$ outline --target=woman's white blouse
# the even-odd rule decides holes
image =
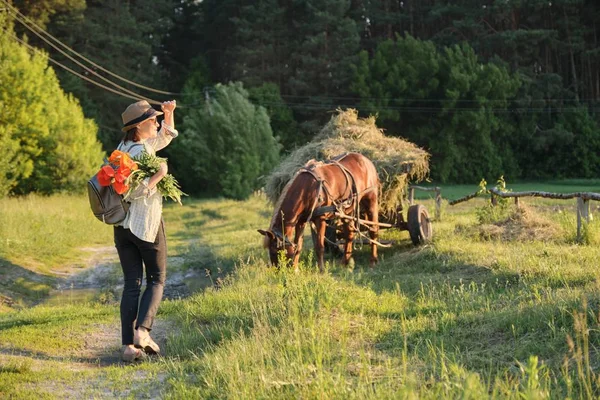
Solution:
[[[147,186],[149,179],[147,177],[139,187],[129,193],[125,199],[130,203],[130,207],[126,217],[122,224],[123,228],[130,229],[135,236],[146,242],[155,242],[162,218],[162,195],[154,188],[150,191]],[[153,155],[168,145],[172,139],[178,136],[178,132],[163,121],[162,126],[156,137],[143,140],[139,142],[128,141],[120,143],[118,149],[124,152],[128,152],[133,159],[144,150],[149,154]]]

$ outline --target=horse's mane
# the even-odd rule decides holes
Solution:
[[[302,171],[302,168],[290,179],[284,187],[275,205],[275,211],[272,217],[269,228],[272,231],[275,227],[276,221],[278,217],[281,212],[281,207],[283,202],[287,195],[290,188]],[[304,168],[312,170],[324,164],[324,162],[311,159],[304,166]],[[263,247],[268,247],[268,242],[269,238],[265,235],[263,242]]]
[[[284,200],[290,188],[300,173],[296,173],[288,182],[284,187],[275,205],[275,211],[272,217],[269,228],[271,230],[273,230],[277,218],[281,211],[281,207]]]
[[[269,228],[271,230],[273,229],[277,218],[281,211],[281,206],[290,188],[295,181],[298,176],[304,171],[301,170],[306,169],[313,170],[320,166],[325,162],[312,159],[305,163],[304,167],[297,172],[295,174],[288,182],[284,187],[275,205],[275,211],[271,220]]]
[[[275,205],[275,210],[273,215],[269,226],[269,230],[273,231],[277,218],[281,211],[281,207],[284,200],[291,186],[299,174],[297,172],[288,182],[284,187]],[[263,242],[263,247],[267,248],[269,245],[269,237],[264,235]]]

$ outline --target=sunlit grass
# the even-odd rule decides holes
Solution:
[[[32,269],[37,272],[48,273],[52,268],[67,263],[79,261],[81,257],[80,247],[99,245],[107,246],[112,244],[112,228],[95,219],[91,212],[87,197],[79,196],[58,195],[50,197],[31,195],[24,197],[0,199],[0,263],[4,264],[7,262]]]
[[[345,269],[329,256],[327,274],[318,274],[307,234],[300,273],[270,268],[257,229],[267,227],[271,210],[263,198],[255,197],[246,202],[186,199],[184,206],[168,205],[164,210],[171,255],[184,258],[183,268],[206,270],[212,280],[206,289],[184,300],[163,302],[158,318],[173,320],[177,326],[169,336],[163,359],[137,366],[150,379],[161,376],[159,393],[149,382],[146,394],[170,398],[505,398],[589,398],[600,394],[597,370],[600,358],[595,346],[599,338],[598,308],[600,304],[600,248],[596,245],[600,227],[594,222],[586,226],[584,242],[575,241],[575,212],[563,202],[527,201],[523,202],[555,227],[552,237],[537,240],[534,231],[529,240],[507,240],[483,236],[475,208],[486,205],[485,198],[452,207],[444,205],[441,220],[434,222],[434,242],[419,248],[412,247],[407,232],[385,231],[382,236],[396,241],[393,248],[380,250],[380,263],[373,269],[368,268],[368,245],[355,249],[355,269]],[[55,304],[0,316],[0,342],[5,349],[55,357],[66,352],[99,325],[118,327],[118,308],[113,304],[90,303],[78,306]],[[12,361],[0,376],[0,393],[24,393],[47,378],[49,363],[42,370],[26,361]],[[103,396],[97,382],[108,381],[115,394],[130,396],[122,382],[128,371],[115,365],[82,374],[90,384],[87,397]],[[62,372],[56,378],[67,386],[75,380],[75,372]],[[433,216],[433,199],[424,202]],[[41,397],[61,397],[50,390]],[[36,289],[23,283],[24,290]]]
[[[585,382],[591,370],[565,369],[564,359],[577,364],[577,352],[569,346],[568,337],[582,336],[573,316],[586,310],[585,304],[598,304],[598,270],[593,261],[600,257],[600,251],[594,246],[576,244],[570,234],[575,216],[560,215],[541,204],[539,209],[556,222],[558,235],[549,242],[483,240],[475,238],[469,230],[479,224],[473,208],[484,205],[485,200],[475,200],[472,204],[446,208],[441,221],[434,223],[435,238],[432,244],[419,249],[412,249],[406,232],[384,234],[399,241],[393,250],[382,250],[382,261],[373,271],[367,267],[367,248],[358,252],[356,268],[351,272],[330,263],[330,272],[324,276],[314,273],[314,265],[305,265],[299,275],[267,268],[264,255],[260,261],[239,264],[234,277],[219,291],[210,290],[183,302],[184,306],[164,311],[178,318],[184,327],[169,349],[179,355],[181,363],[171,364],[171,394],[176,398],[189,396],[218,397],[223,387],[230,398],[302,398],[323,396],[327,398],[468,397],[563,397],[597,388],[594,374],[591,385]],[[216,230],[213,247],[230,241],[238,233]],[[221,224],[226,224],[227,219],[221,210]],[[426,202],[431,211],[434,202]],[[458,224],[468,229],[456,230]],[[589,225],[591,233],[598,228]]]

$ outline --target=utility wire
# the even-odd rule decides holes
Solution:
[[[50,42],[34,30],[29,27],[23,20],[16,16],[12,16],[14,18],[29,30],[52,47],[85,70],[98,77],[104,81],[116,87],[124,92],[137,97],[138,99],[142,99],[146,100],[151,103],[156,104],[160,104],[160,102],[141,95],[119,85],[106,78],[78,61]]]
[[[279,102],[259,101],[255,104],[266,107],[296,109],[303,110],[332,110],[338,108],[354,108],[360,111],[369,112],[396,111],[407,113],[421,113],[436,114],[441,112],[454,113],[458,112],[489,111],[496,113],[547,113],[576,112],[582,109],[579,107],[548,107],[544,108],[540,107],[515,107],[499,108],[483,107],[450,107],[446,108],[442,107],[414,106],[368,106],[357,104],[338,104],[306,103],[291,103]],[[186,103],[187,107],[201,106],[203,102]],[[593,112],[600,111],[600,108],[586,108]],[[210,104],[207,98],[204,104]],[[207,91],[207,96],[209,92],[214,94],[214,91]]]
[[[289,103],[261,102],[260,105],[277,108],[282,107],[287,107],[295,109],[316,110],[330,110],[334,107],[351,107],[366,111],[395,111],[419,113],[437,113],[443,111],[458,112],[477,111],[484,107],[451,107],[447,108],[439,107],[407,106],[387,106],[381,107],[341,104],[336,105],[317,103]],[[82,64],[50,42],[34,30],[18,16],[13,15],[14,18],[29,30],[62,54],[89,72],[121,90],[125,93],[110,88],[84,76],[48,56],[50,61],[82,79],[113,93],[135,100],[144,99],[152,104],[161,105],[159,101],[148,98],[125,88],[100,75],[88,67]],[[579,107],[560,107],[544,108],[519,107],[515,108],[488,108],[491,112],[506,113],[522,112],[526,113],[557,112],[563,112],[578,111]],[[329,97],[316,97],[329,100],[342,100],[385,100],[386,98]],[[449,99],[398,99],[388,98],[388,100],[425,102],[433,102],[445,101]],[[85,59],[85,58],[74,51],[36,25],[36,27],[44,32],[65,47]],[[13,35],[13,38],[33,50],[40,51],[32,46]],[[281,95],[281,97],[296,98],[310,98],[310,96]],[[202,105],[203,103],[192,103],[185,106],[180,104],[180,108]],[[455,102],[474,102],[477,100],[455,100]],[[214,93],[214,88],[203,92],[207,96],[209,92]],[[568,100],[570,99],[544,99],[549,101]],[[508,100],[487,100],[488,102],[495,101],[508,102]],[[595,108],[589,108],[592,113],[599,110]],[[210,107],[210,102],[207,97],[205,103]],[[0,0],[5,4],[14,9],[4,0]],[[169,92],[157,91],[169,94],[178,94]],[[102,70],[107,70],[91,62]],[[23,15],[17,10],[18,14]]]
[[[182,93],[177,93],[159,90],[136,83],[108,70],[92,61],[68,46],[53,36],[27,17],[5,0],[0,0],[4,5],[8,6],[10,11],[14,12],[13,18],[18,19],[21,24],[34,33],[53,47],[71,59],[73,59],[61,50],[44,38],[28,25],[28,23],[34,26],[38,30],[66,49],[92,65],[98,69],[116,78],[132,85],[146,90],[157,93],[171,95],[182,95]],[[26,22],[20,21],[16,15],[20,15]],[[118,86],[117,85],[111,82],[113,85]]]
[[[332,101],[330,100],[346,101],[378,101],[401,102],[432,103],[450,102],[455,103],[474,103],[478,104],[485,103],[487,104],[496,102],[509,104],[515,102],[523,101],[536,102],[542,101],[549,102],[600,102],[600,99],[584,99],[562,98],[523,99],[515,99],[511,98],[501,99],[487,99],[483,100],[463,99],[437,98],[416,98],[394,97],[362,97],[340,96],[303,95],[292,95],[280,94],[281,99],[305,99],[314,101],[319,100]],[[212,93],[216,92],[214,88],[206,88]],[[580,105],[585,106],[585,104]]]
[[[285,95],[283,94],[279,97],[292,99],[296,98],[303,99],[309,98],[331,100],[370,100],[381,101],[385,100],[390,101],[421,102],[440,102],[444,101],[458,103],[479,103],[483,102],[482,100],[464,99],[436,98],[430,98],[422,99],[424,98],[384,97],[359,97],[337,96],[304,95]],[[545,101],[550,102],[554,101],[577,102],[577,99],[555,98],[544,98],[542,99],[530,99],[533,101]],[[527,99],[514,99],[510,98],[502,99],[489,99],[485,98],[485,103],[496,102],[504,102],[509,103],[513,101],[525,100]],[[588,98],[590,99],[579,99],[579,102],[585,101],[587,102],[600,101],[600,99]]]
[[[359,105],[332,105],[304,103],[296,104],[292,104],[269,102],[263,102],[259,105],[266,105],[278,108],[291,108],[309,110],[330,110],[333,108],[342,107],[355,108],[364,111],[378,112],[383,111],[397,111],[413,113],[427,113],[434,114],[442,111],[459,112],[477,111],[482,108],[455,108],[421,107],[363,107]],[[500,109],[488,109],[493,112],[506,113],[525,113],[560,112],[579,111],[577,107],[556,108],[550,109],[523,107],[524,108]],[[75,71],[61,63],[47,56],[50,61],[78,77],[115,94],[132,99],[139,100],[139,97],[132,96],[113,89],[91,79]],[[202,105],[207,105],[212,116],[212,111],[210,107],[211,98],[208,93],[215,91],[205,90],[206,97],[204,102],[188,104],[184,107],[190,107]],[[13,33],[9,36],[34,52],[42,53],[42,51],[21,40]],[[152,104],[161,104],[159,101]],[[594,109],[594,111],[600,111],[600,109]]]
[[[75,71],[61,63],[48,56],[46,57],[52,62],[78,77],[87,81],[108,91],[112,92],[118,95],[132,99],[138,100],[141,98],[138,96],[134,96],[124,93],[118,91],[106,86],[87,77]],[[10,35],[10,37],[15,40],[22,44],[34,52],[40,52],[42,51],[32,46],[19,38],[14,34]],[[153,100],[149,100],[152,104],[156,104],[160,105],[161,103]]]

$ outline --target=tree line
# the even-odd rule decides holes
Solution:
[[[157,88],[176,94],[168,95],[122,84],[138,93],[161,100],[173,97],[181,103],[176,120],[185,140],[173,144],[168,155],[176,173],[180,172],[186,190],[193,193],[208,192],[241,198],[261,184],[260,177],[276,164],[279,156],[310,140],[337,107],[355,107],[363,116],[378,114],[378,124],[390,135],[403,137],[431,151],[432,178],[439,182],[477,182],[483,177],[493,179],[504,174],[512,180],[527,178],[597,177],[600,170],[600,130],[598,124],[600,93],[599,3],[592,0],[488,0],[484,1],[394,0],[157,0],[152,2],[107,0],[13,0],[12,4],[31,20],[62,42],[111,71],[147,87]],[[106,152],[114,148],[119,139],[120,113],[133,100],[117,96],[57,67],[60,89],[78,100],[85,116],[94,120],[98,127],[96,135]],[[13,31],[60,62],[69,63],[17,20]],[[251,146],[260,137],[264,146]],[[224,175],[235,177],[224,183]]]

